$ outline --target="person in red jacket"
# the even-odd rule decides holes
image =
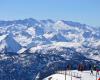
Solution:
[[[99,70],[97,68],[96,73],[97,71],[97,75],[99,75]]]
[[[97,74],[98,75],[99,75],[100,67],[100,66],[97,66],[96,70]]]
[[[100,78],[98,79],[99,80],[100,80]]]

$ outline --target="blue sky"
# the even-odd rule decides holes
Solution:
[[[61,20],[74,21],[84,23],[91,25],[98,26],[100,26],[100,0],[0,0],[0,20],[9,20],[20,19],[29,18],[42,19],[46,19],[50,18],[48,19]]]

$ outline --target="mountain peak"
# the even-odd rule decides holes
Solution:
[[[13,34],[10,33],[10,34],[6,36],[5,41],[8,53],[9,52],[16,52],[20,50],[21,49],[21,45],[13,38]]]

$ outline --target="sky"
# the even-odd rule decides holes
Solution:
[[[13,20],[29,18],[33,18],[38,20],[45,19],[61,20],[72,21],[84,23],[90,25],[96,26],[100,26],[100,0],[0,0],[0,20]]]

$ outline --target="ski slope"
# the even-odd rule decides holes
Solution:
[[[73,73],[77,73],[75,74],[79,73],[77,74],[81,75],[81,79],[80,77],[75,77],[77,76],[73,77],[75,76],[71,77],[71,76],[67,74],[66,76],[66,80],[96,80],[96,74],[95,70],[93,74],[90,74],[90,71],[84,71],[82,72],[74,70],[72,71],[70,72]],[[49,79],[52,80],[65,80],[65,76],[66,75],[62,74],[56,73],[58,74],[54,74],[42,80],[49,80]],[[100,78],[100,73],[98,76],[97,74],[97,80],[98,80],[99,76]],[[50,78],[51,78],[52,79],[50,79]]]

